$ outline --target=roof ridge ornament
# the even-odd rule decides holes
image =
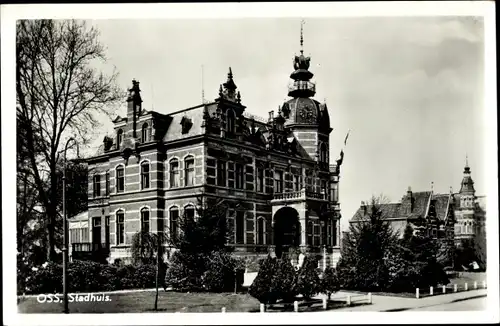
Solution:
[[[305,20],[303,18],[301,21],[300,38],[300,42],[301,49],[300,51],[302,55],[303,53],[303,25],[305,24]]]

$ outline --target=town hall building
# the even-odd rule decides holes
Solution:
[[[270,253],[280,256],[291,248],[300,248],[302,252],[327,253],[332,265],[339,255],[340,229],[339,178],[343,155],[335,162],[330,161],[330,136],[332,132],[327,105],[314,99],[315,85],[311,80],[310,59],[301,52],[294,58],[288,94],[290,98],[265,118],[255,117],[247,112],[231,68],[214,101],[164,114],[143,109],[139,81],[133,80],[128,92],[126,116],[114,118],[114,134],[106,137],[95,156],[88,159],[89,179],[88,212],[72,218],[70,224],[71,251],[75,256],[78,251],[106,250],[109,261],[130,258],[132,238],[137,232],[144,231],[165,233],[172,237],[179,232],[179,219],[183,216],[196,216],[200,197],[203,205],[208,205],[223,197],[228,205],[227,218],[233,232],[229,244],[238,255],[266,255]]]

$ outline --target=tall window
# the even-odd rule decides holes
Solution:
[[[101,195],[100,175],[94,175],[93,178],[93,193],[94,197],[97,197]]]
[[[235,225],[236,243],[239,244],[243,244],[244,242],[244,212],[242,211],[237,211],[236,216]]]
[[[283,191],[283,171],[281,171],[277,170],[276,172],[275,170],[275,193],[282,193]]]
[[[226,181],[227,178],[226,173],[226,162],[221,160],[217,160],[217,185],[226,187],[227,186]]]
[[[176,187],[180,186],[180,180],[179,161],[176,159],[172,159],[170,162],[170,187]]]
[[[293,175],[293,179],[294,191],[298,191],[302,190],[300,188],[300,176],[298,175]]]
[[[141,211],[141,231],[146,232],[150,232],[150,213],[148,209],[147,208],[143,208]]]
[[[234,129],[235,123],[235,119],[234,112],[232,109],[228,109],[227,112],[227,130],[228,134],[233,134],[235,130]]]
[[[108,170],[105,175],[105,196],[109,196],[110,190],[110,175]]]
[[[117,244],[124,244],[125,242],[125,234],[124,219],[124,215],[123,211],[119,211],[121,212],[117,212],[116,217],[116,228]]]
[[[326,180],[323,180],[323,178],[320,182],[321,187],[320,192],[322,192],[326,197],[328,193],[327,188],[327,184]]]
[[[148,133],[148,124],[146,123],[145,122],[142,126],[142,128],[141,139],[143,143],[148,141],[149,140]]]
[[[125,182],[124,171],[124,167],[122,166],[120,166],[116,168],[116,188],[117,192],[124,192],[124,186]]]
[[[265,187],[264,178],[264,170],[261,168],[257,168],[257,191],[262,192],[264,192],[264,185]]]
[[[264,239],[264,232],[265,222],[264,218],[260,217],[262,218],[258,218],[257,223],[257,244],[265,244]]]
[[[243,182],[244,178],[243,169],[243,165],[238,163],[235,164],[235,168],[236,188],[239,189],[243,189]]]
[[[185,159],[184,163],[185,167],[185,186],[190,186],[194,185],[195,170],[194,167],[194,157],[190,156],[186,158]]]
[[[321,143],[320,148],[320,161],[326,163],[328,161],[327,158],[327,147],[325,143]]]
[[[307,243],[308,245],[312,245],[313,243],[313,222],[311,221],[310,220],[307,224],[307,230],[306,228],[307,238]]]
[[[119,149],[120,149],[122,141],[123,141],[123,130],[121,129],[120,128],[117,132],[117,141],[116,148]]]
[[[169,213],[169,223],[170,235],[170,239],[175,240],[173,241],[177,240],[178,236],[178,229],[179,209],[176,207],[171,207]]]
[[[150,187],[150,166],[149,162],[145,162],[141,163],[141,185],[142,189],[146,189]]]
[[[191,220],[193,220],[195,216],[195,210],[194,206],[190,205],[189,205],[184,208],[184,212],[186,219]]]

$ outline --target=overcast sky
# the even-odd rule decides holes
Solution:
[[[478,194],[485,194],[484,110],[483,103],[484,46],[483,23],[481,19],[445,17],[399,18],[338,18],[307,18],[304,27],[304,52],[311,57],[311,70],[315,75],[317,100],[328,104],[333,130],[331,137],[331,160],[337,159],[346,134],[350,130],[340,182],[340,196],[344,229],[362,200],[367,200],[373,195],[384,194],[394,201],[400,200],[410,185],[414,191],[428,191],[433,180],[435,192],[448,192],[450,186],[458,191],[467,154]],[[101,30],[100,40],[107,47],[108,67],[115,67],[119,73],[119,85],[126,89],[134,78],[141,82],[144,109],[167,113],[201,103],[201,66],[204,65],[204,81],[205,97],[211,100],[217,97],[219,84],[225,81],[229,65],[248,112],[265,117],[286,99],[293,56],[299,53],[300,19],[249,18],[236,20],[108,20],[90,21]],[[104,121],[106,131],[110,131],[111,123]],[[125,105],[119,114],[125,115]]]

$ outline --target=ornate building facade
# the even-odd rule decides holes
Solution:
[[[139,81],[133,81],[127,97],[127,116],[114,119],[114,135],[105,137],[98,153],[88,160],[89,172],[89,207],[87,218],[80,217],[77,223],[88,222],[88,245],[109,248],[109,260],[129,258],[133,234],[142,231],[178,233],[178,221],[182,214],[195,215],[199,197],[205,206],[222,197],[233,209],[228,209],[227,218],[232,228],[232,238],[229,245],[234,247],[236,255],[263,255],[274,251],[278,256],[292,247],[299,247],[302,251],[338,254],[340,233],[339,178],[343,155],[335,162],[330,162],[330,135],[332,131],[327,105],[314,100],[315,85],[311,80],[314,74],[309,71],[310,59],[302,53],[294,59],[287,101],[275,111],[270,111],[267,119],[256,117],[247,113],[230,67],[226,82],[220,85],[218,98],[211,102],[166,114],[143,110]],[[83,246],[72,239],[72,249]]]
[[[402,237],[407,225],[411,225],[415,232],[425,232],[434,237],[447,239],[458,247],[462,240],[471,240],[477,237],[485,237],[485,196],[476,196],[470,169],[466,161],[459,193],[454,193],[451,189],[449,194],[438,194],[433,191],[413,192],[409,187],[406,195],[397,203],[380,204],[384,219],[390,221],[392,227]],[[349,223],[358,223],[366,218],[370,208],[363,202]]]

